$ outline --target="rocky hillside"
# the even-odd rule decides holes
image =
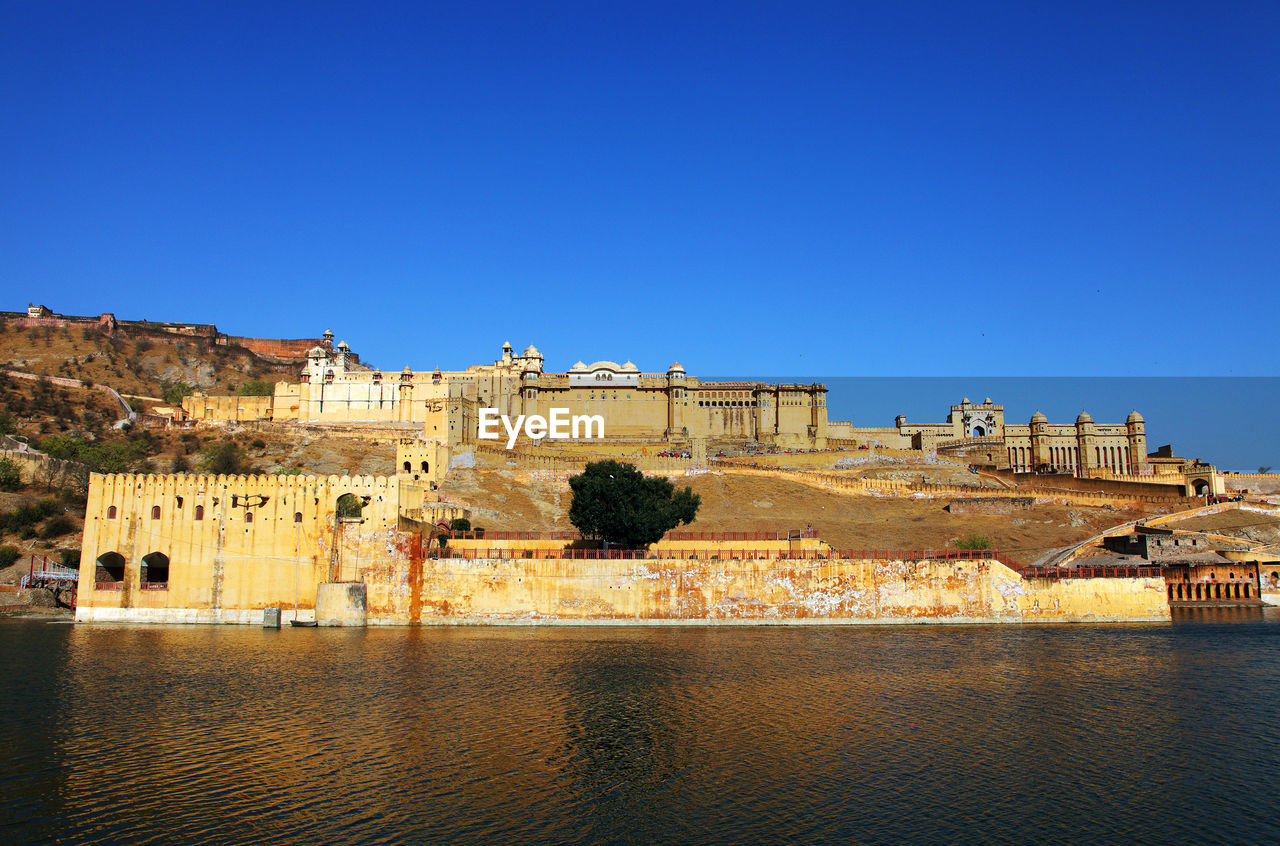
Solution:
[[[27,328],[8,321],[0,323],[0,367],[39,374],[77,378],[96,384],[108,384],[122,393],[162,400],[167,387],[181,383],[206,393],[234,393],[253,380],[271,383],[280,379],[295,379],[299,365],[272,363],[241,347],[214,345],[204,339],[158,338],[136,334],[122,328],[109,335],[94,327]]]

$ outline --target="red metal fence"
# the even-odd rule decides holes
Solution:
[[[664,560],[669,559],[740,560],[873,560],[877,561],[958,560],[1002,560],[1004,556],[992,550],[931,550],[921,549],[903,550],[881,549],[837,550],[785,550],[680,548],[656,550],[644,549],[524,549],[513,547],[497,547],[474,549],[453,549],[446,547],[426,550],[427,557],[442,559],[503,559],[546,558],[580,560]]]
[[[1163,576],[1162,567],[1136,567],[1114,566],[1110,567],[1025,567],[1019,571],[1024,578],[1045,578],[1055,580],[1070,578],[1137,578],[1148,577],[1159,578]]]

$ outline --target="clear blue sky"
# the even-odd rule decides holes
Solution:
[[[0,16],[0,309],[20,309],[32,298],[62,312],[213,322],[233,334],[308,337],[330,326],[377,366],[454,367],[494,359],[503,340],[539,344],[554,370],[593,358],[631,359],[648,371],[678,358],[695,374],[936,375],[1274,375],[1280,232],[1280,3],[1210,3],[552,3],[3,2]]]

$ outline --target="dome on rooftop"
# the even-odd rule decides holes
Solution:
[[[1145,421],[1141,414],[1135,409],[1130,412],[1126,420],[1127,423],[1140,423]]]
[[[1033,415],[1031,419],[1031,423],[1039,423],[1047,422],[1047,418],[1039,409]]]
[[[1086,410],[1082,410],[1076,420],[1076,424],[1089,423],[1094,423],[1093,419]]]
[[[685,368],[677,361],[670,366],[667,371],[669,373],[685,373]]]
[[[350,352],[350,347],[344,339],[337,344],[337,350],[344,352]]]
[[[522,357],[527,358],[536,358],[541,359],[543,357],[539,350],[532,344],[526,348],[522,354]]]

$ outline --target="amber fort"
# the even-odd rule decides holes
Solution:
[[[1162,620],[1177,603],[1280,601],[1280,549],[1175,527],[1174,519],[1231,508],[1273,509],[1264,498],[1243,503],[1245,493],[1280,492],[1280,476],[1231,474],[1147,443],[1146,421],[1136,408],[1120,421],[1096,421],[1083,409],[1072,422],[1054,422],[1038,411],[1025,422],[1007,420],[1001,403],[962,398],[931,424],[896,416],[891,427],[828,419],[825,384],[701,379],[676,361],[660,371],[643,371],[631,361],[579,361],[563,371],[549,371],[538,347],[503,344],[495,361],[454,369],[384,371],[368,365],[332,332],[299,340],[235,338],[209,326],[68,317],[36,305],[6,318],[35,327],[81,323],[98,331],[192,338],[247,348],[291,372],[263,396],[193,393],[177,405],[150,407],[139,423],[248,438],[255,432],[317,433],[394,449],[394,462],[369,475],[93,474],[90,478],[75,610],[77,620],[256,624],[271,614],[318,625],[505,624],[717,624],[943,622],[1044,622]],[[646,549],[609,549],[572,531],[468,531],[453,522],[475,516],[467,499],[441,489],[486,461],[526,485],[560,487],[589,463],[605,458],[633,463],[643,472],[678,479],[712,473],[729,485],[771,479],[834,495],[853,514],[872,498],[919,498],[953,515],[1004,515],[1016,522],[1045,502],[1117,514],[1114,529],[1031,562],[991,549],[845,549],[823,538],[823,513],[810,514],[805,525],[738,531],[674,531]],[[480,437],[482,413],[520,419],[561,415],[603,421],[566,439]],[[55,464],[34,451],[9,450],[29,475]],[[891,468],[878,476],[849,472],[870,461]],[[892,466],[959,471],[918,477]]]
[[[176,406],[151,408],[148,419],[195,429],[324,431],[396,446],[394,464],[373,475],[92,475],[75,608],[77,620],[260,623],[267,614],[317,625],[490,624],[1007,622],[1168,619],[1170,604],[1218,592],[1256,603],[1280,589],[1262,577],[1267,550],[1202,548],[1218,558],[1171,564],[1130,552],[1082,563],[1078,549],[1033,567],[994,550],[855,550],[835,548],[812,526],[737,532],[674,532],[642,551],[608,549],[573,532],[457,531],[449,526],[470,514],[467,502],[439,495],[441,483],[487,457],[545,484],[560,484],[592,460],[615,457],[671,479],[702,472],[740,479],[778,477],[847,496],[850,509],[864,496],[925,497],[955,514],[1007,514],[1048,500],[1115,509],[1134,502],[1159,512],[1185,512],[1241,486],[1230,474],[1146,444],[1146,422],[1136,409],[1121,421],[1096,422],[1084,411],[1072,422],[1052,422],[1038,411],[1026,422],[1010,421],[993,398],[955,403],[938,423],[911,422],[901,415],[885,427],[828,419],[825,384],[703,380],[675,361],[660,371],[643,371],[630,361],[579,361],[564,371],[549,371],[538,347],[503,344],[495,361],[454,369],[384,371],[370,366],[330,331],[310,340],[228,339],[213,327],[145,323],[134,330],[249,344],[296,369],[265,397],[195,393]],[[482,410],[515,418],[564,414],[604,420],[604,427],[555,443],[525,435],[508,445],[478,438]],[[971,481],[930,482],[842,475],[839,466],[869,456],[969,468]],[[114,330],[115,317],[67,318],[33,305],[27,321],[87,320]],[[1118,529],[1111,537],[1166,531],[1146,519]]]

